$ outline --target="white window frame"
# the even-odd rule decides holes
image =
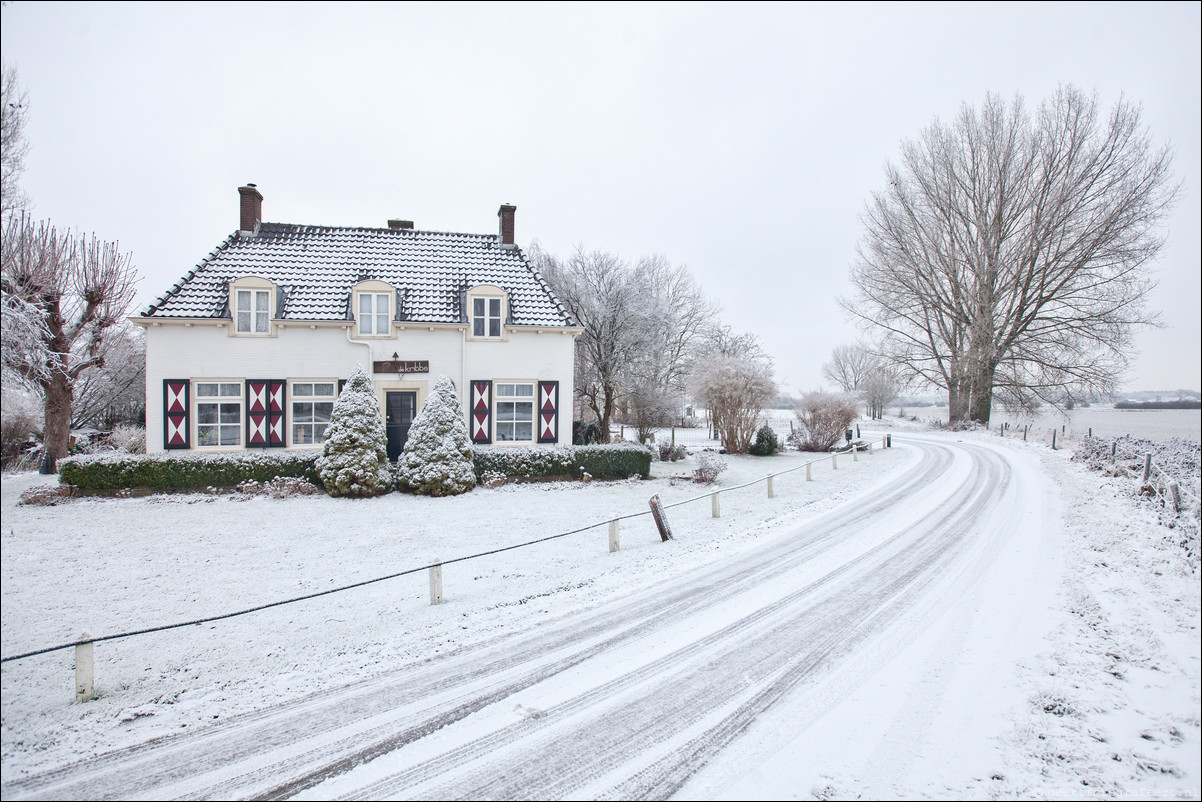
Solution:
[[[467,295],[468,315],[468,325],[467,336],[468,340],[503,341],[507,339],[506,325],[508,296],[502,288],[491,285],[481,285],[472,289]]]
[[[497,444],[532,444],[536,442],[537,430],[537,383],[533,381],[493,381],[493,442]],[[518,427],[526,423],[527,419],[518,417],[518,405],[529,403],[529,417],[530,435],[528,439],[518,439]],[[502,408],[511,404],[513,408],[512,419],[507,421],[502,421]],[[529,388],[529,395],[517,392],[518,388]],[[502,434],[509,434],[508,439]],[[510,390],[507,394],[505,388]]]
[[[300,448],[312,448],[321,447],[324,442],[324,431],[328,429],[329,419],[319,421],[312,419],[316,410],[311,410],[308,414],[311,420],[303,420],[297,409],[297,405],[312,404],[324,404],[329,403],[331,411],[338,394],[338,383],[336,379],[306,379],[290,381],[289,394],[289,431],[290,445]],[[298,427],[308,427],[309,440],[297,439]],[[320,385],[330,385],[330,393],[318,395],[316,391]],[[317,425],[323,425],[322,437],[318,439],[313,435]],[[297,389],[310,388],[307,395]]]
[[[194,446],[199,449],[227,449],[243,447],[243,434],[245,422],[244,380],[220,379],[198,379],[193,381],[192,391],[194,420]],[[202,407],[216,407],[216,420],[211,422],[202,422]],[[202,431],[215,430],[217,438],[217,443],[203,443]],[[206,389],[211,385],[216,387],[216,395],[202,394],[202,389]],[[234,433],[233,442],[222,442],[222,436],[230,432]],[[222,421],[222,414],[229,416],[236,409],[236,414]]]
[[[237,333],[244,334],[264,335],[270,333],[271,307],[271,291],[263,289],[237,288],[234,290],[236,303],[235,316],[235,325]],[[243,310],[242,299],[247,298],[247,308]]]
[[[392,298],[393,293],[372,291],[361,291],[356,294],[356,314],[358,337],[368,337],[391,336]],[[364,301],[368,301],[368,310],[364,310]]]

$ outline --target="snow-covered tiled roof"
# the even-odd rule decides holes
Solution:
[[[253,235],[236,232],[146,310],[145,317],[172,318],[210,318],[228,316],[228,287],[230,281],[247,276],[264,277],[283,289],[286,299],[279,319],[314,321],[347,319],[349,294],[356,283],[370,278],[395,286],[402,293],[401,320],[425,323],[464,323],[467,311],[463,308],[465,291],[482,284],[498,285],[508,293],[511,325],[564,326],[573,324],[561,303],[516,246],[502,247],[499,236],[393,229],[335,227],[263,223]]]

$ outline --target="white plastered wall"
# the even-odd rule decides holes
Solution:
[[[387,390],[416,389],[420,408],[432,383],[442,374],[454,380],[466,422],[470,400],[467,383],[473,380],[559,381],[559,443],[571,443],[574,336],[557,330],[510,328],[506,341],[467,341],[464,328],[408,325],[397,329],[392,338],[348,339],[345,327],[309,327],[301,322],[276,327],[272,336],[230,336],[227,326],[205,322],[188,326],[175,323],[147,324],[147,451],[163,451],[163,380],[168,379],[315,379],[346,378],[358,362],[371,372],[372,362],[392,359],[429,361],[429,374],[381,374],[372,376],[382,406]],[[191,442],[195,442],[195,417],[190,410]]]

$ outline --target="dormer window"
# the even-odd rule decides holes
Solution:
[[[475,297],[473,301],[473,337],[501,337],[502,302],[500,298],[487,298]]]
[[[361,292],[358,296],[358,332],[360,336],[386,336],[390,335],[391,303],[391,297],[389,293],[377,293]]]
[[[274,336],[278,310],[277,301],[279,288],[272,282],[259,276],[242,276],[231,281],[229,286],[228,303],[228,312],[232,321],[229,331],[230,336]]]
[[[468,307],[470,314],[470,339],[505,339],[505,326],[507,298],[504,290],[499,287],[488,285],[481,285],[472,289],[468,294]]]
[[[237,333],[256,334],[268,334],[270,330],[270,307],[271,291],[266,289],[236,289],[235,294],[235,315],[236,329]]]

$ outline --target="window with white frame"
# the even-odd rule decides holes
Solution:
[[[240,333],[267,334],[270,330],[270,301],[271,291],[264,289],[237,289],[235,293],[236,299],[236,331]]]
[[[386,293],[376,293],[364,292],[358,294],[358,334],[364,336],[390,335],[390,295]]]
[[[195,388],[197,431],[197,444],[201,447],[236,446],[241,443],[242,417],[242,382],[196,382]]]
[[[292,412],[292,445],[316,445],[323,443],[326,430],[331,420],[332,409],[336,398],[336,384],[332,382],[293,382],[291,386]]]
[[[473,337],[501,337],[502,309],[502,297],[472,297],[472,315]]]
[[[534,442],[534,383],[496,383],[495,388],[495,408],[496,412],[495,437],[496,442]]]

